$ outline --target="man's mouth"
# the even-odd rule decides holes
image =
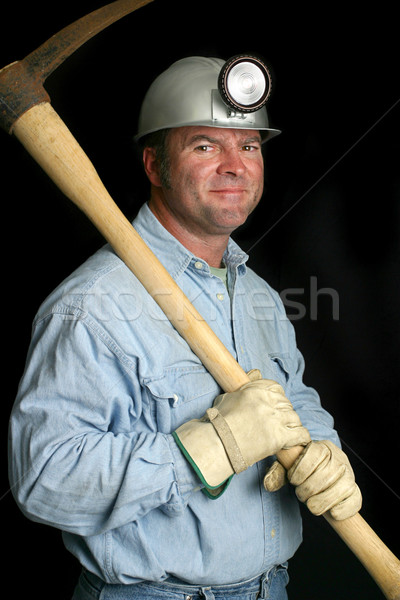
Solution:
[[[240,194],[246,191],[246,189],[241,187],[242,188],[236,187],[224,187],[226,188],[215,189],[211,190],[212,193],[223,194]]]

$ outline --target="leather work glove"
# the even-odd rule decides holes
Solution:
[[[268,470],[264,477],[264,487],[267,491],[272,492],[278,491],[281,488],[288,483],[287,475],[286,470],[280,462],[276,459]]]
[[[310,511],[316,515],[320,515],[329,510],[331,516],[337,520],[342,520],[352,516],[360,510],[362,502],[361,492],[356,483],[353,471],[346,454],[333,443],[327,440],[323,441],[313,441],[309,443],[287,473],[288,480],[296,486],[296,494],[300,501],[305,502]]]
[[[289,448],[296,445],[306,445],[310,440],[309,432],[302,425],[300,419],[285,396],[283,388],[275,381],[262,379],[259,370],[249,372],[250,381],[234,392],[224,393],[216,398],[213,405],[201,419],[194,419],[183,424],[173,433],[174,439],[206,488],[205,493],[211,497],[217,497],[222,494],[234,473],[239,473],[263,458],[274,454],[283,448]]]

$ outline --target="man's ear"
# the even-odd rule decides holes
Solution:
[[[161,180],[159,172],[159,164],[156,158],[156,152],[154,148],[150,147],[146,147],[143,151],[143,162],[145,171],[148,178],[152,185],[157,187],[161,187]]]

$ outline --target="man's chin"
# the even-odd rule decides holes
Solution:
[[[246,222],[248,214],[239,216],[237,215],[228,215],[224,218],[220,218],[215,224],[215,233],[223,233],[229,235],[238,228]]]

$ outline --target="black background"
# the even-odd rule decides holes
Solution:
[[[244,5],[206,0],[200,3],[157,0],[105,30],[68,59],[45,83],[53,105],[85,149],[117,204],[131,219],[148,196],[148,186],[131,144],[141,100],[150,81],[174,60],[192,54],[227,57],[242,52],[258,52],[272,64],[275,77],[274,92],[268,106],[272,124],[284,132],[266,147],[266,189],[262,203],[246,226],[233,237],[251,254],[249,263],[292,303],[286,306],[296,328],[298,344],[306,359],[305,381],[319,391],[324,406],[332,413],[365,499],[361,514],[396,555],[400,556],[398,475],[400,286],[399,256],[400,180],[400,98],[397,14],[392,4],[381,3],[358,9],[351,4],[324,3],[314,7],[304,3],[271,5],[258,1]],[[32,319],[42,299],[72,270],[104,242],[91,224],[55,187],[13,137],[0,133],[1,170],[3,307],[2,312],[4,356],[2,414],[2,482],[0,507],[3,525],[3,581],[11,582],[14,596],[69,600],[80,568],[63,547],[59,531],[28,521],[18,510],[9,491],[6,466],[8,418],[25,362]],[[322,518],[314,518],[303,509],[305,540],[291,564],[290,600],[373,600],[383,597],[366,570]],[[0,27],[0,66],[22,58],[63,26],[100,6],[85,0],[60,4],[14,3],[2,8]],[[320,293],[310,290],[313,281]]]

